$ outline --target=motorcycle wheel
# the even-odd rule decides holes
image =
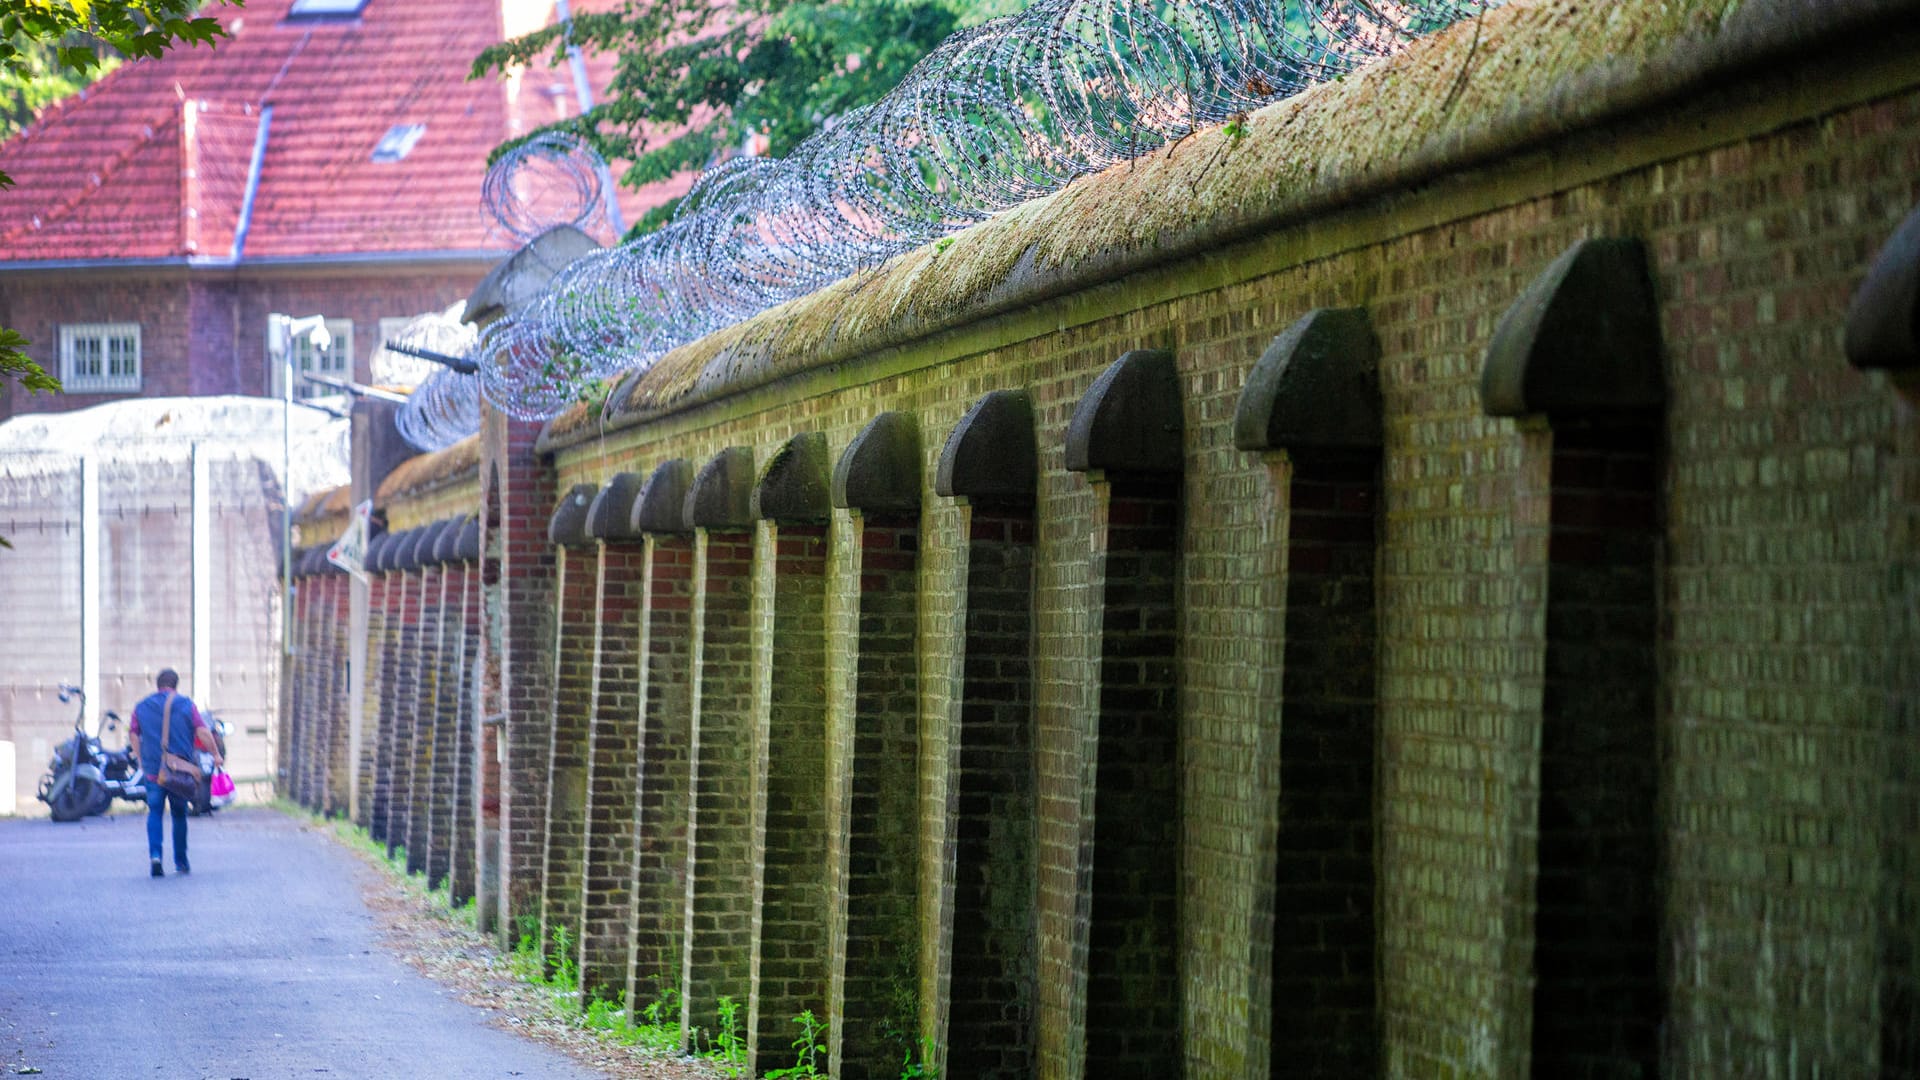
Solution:
[[[79,820],[91,812],[97,798],[97,786],[92,780],[76,776],[53,800],[50,805],[52,821],[69,822]]]

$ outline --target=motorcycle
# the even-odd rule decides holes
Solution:
[[[201,769],[202,777],[193,796],[189,801],[189,813],[196,815],[208,815],[229,804],[234,798],[231,787],[226,794],[216,795],[211,792],[215,775],[226,771],[216,766],[214,753],[195,747],[195,760]],[[231,725],[209,710],[203,716],[213,734],[221,761],[225,759],[226,749],[225,736],[231,732]]]
[[[49,805],[52,820],[65,823],[105,812],[115,798],[145,803],[146,790],[142,774],[127,745],[113,751],[103,748],[102,735],[120,729],[120,717],[111,710],[105,713],[94,735],[85,731],[85,694],[77,686],[60,683],[58,700],[63,703],[78,699],[73,736],[55,748],[47,773],[41,777],[37,797]]]

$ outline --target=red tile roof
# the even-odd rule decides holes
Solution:
[[[215,48],[179,48],[159,59],[128,63],[77,96],[49,110],[31,128],[0,146],[0,166],[18,185],[0,193],[0,268],[9,261],[199,258],[223,259],[231,254],[263,110],[272,107],[260,182],[242,255],[248,261],[391,253],[505,251],[518,245],[483,214],[479,196],[487,152],[507,137],[574,110],[571,79],[565,71],[531,70],[516,80],[466,80],[473,57],[502,36],[502,0],[371,0],[357,19],[287,19],[292,0],[252,0],[246,8],[221,13],[233,36]],[[374,162],[371,153],[390,128],[424,123],[426,130],[402,161]],[[629,221],[671,190],[622,195]],[[537,3],[536,22],[550,19],[551,0],[504,0],[510,4]],[[596,87],[604,87],[609,64],[593,64]]]

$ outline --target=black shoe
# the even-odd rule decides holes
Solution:
[[[180,875],[186,875],[190,874],[190,866],[185,860],[175,863],[175,872]]]
[[[150,876],[156,878],[160,878],[165,876],[165,874],[161,860],[157,858],[150,859]]]

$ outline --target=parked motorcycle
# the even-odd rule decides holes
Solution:
[[[212,788],[215,775],[225,771],[216,767],[214,753],[195,747],[195,758],[202,771],[202,776],[195,793],[189,802],[189,812],[196,815],[207,815],[229,804],[234,799],[230,788],[227,794],[213,795]],[[212,732],[221,760],[225,759],[226,751],[225,736],[231,732],[231,725],[208,709],[203,716]]]
[[[103,748],[102,735],[121,729],[120,717],[110,710],[104,714],[97,732],[89,735],[84,728],[85,696],[79,687],[60,683],[58,699],[63,703],[78,699],[73,736],[55,748],[47,773],[41,778],[37,797],[49,805],[52,821],[66,822],[105,812],[115,798],[145,803],[146,791],[142,774],[127,745],[111,751]]]

